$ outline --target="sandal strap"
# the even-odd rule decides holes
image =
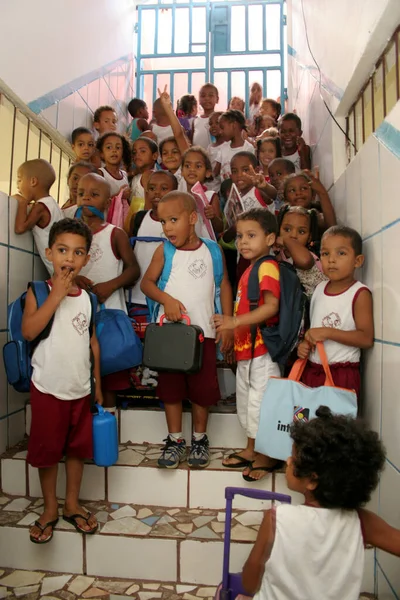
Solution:
[[[63,515],[65,516],[69,519],[72,519],[77,520],[75,519],[80,518],[82,519],[88,523],[89,520],[92,515],[91,511],[84,514],[86,514],[86,516],[82,514],[77,513],[72,515]]]

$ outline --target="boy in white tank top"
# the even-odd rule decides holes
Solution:
[[[56,178],[55,172],[51,164],[42,159],[33,159],[22,164],[19,168],[17,174],[17,182],[19,193],[14,196],[18,202],[17,212],[15,222],[15,234],[22,234],[28,231],[32,231],[37,250],[50,275],[53,273],[53,266],[46,256],[46,249],[48,245],[49,232],[53,223],[64,218],[60,207],[50,195],[50,189],[54,183]],[[28,206],[34,203],[30,211]]]
[[[193,197],[187,193],[175,191],[166,195],[159,201],[158,214],[165,235],[176,250],[173,257],[171,271],[165,290],[162,291],[156,286],[164,267],[164,247],[157,247],[150,265],[143,278],[141,288],[144,294],[160,305],[158,320],[163,313],[168,321],[180,321],[184,314],[188,315],[192,323],[201,327],[205,336],[202,368],[199,373],[187,375],[183,373],[159,373],[158,395],[164,401],[168,427],[168,436],[158,463],[161,468],[177,468],[180,462],[186,460],[186,443],[182,435],[182,401],[189,396],[192,406],[194,430],[188,463],[189,467],[204,468],[209,464],[209,444],[206,432],[209,407],[217,403],[220,398],[216,365],[216,343],[221,337],[221,352],[231,351],[233,339],[229,332],[218,337],[212,324],[215,288],[212,256],[206,245],[196,234],[195,229],[197,218],[196,206]],[[232,315],[232,293],[224,263],[224,274],[221,286],[221,302],[223,314]]]
[[[79,220],[65,218],[54,224],[50,231],[46,257],[53,266],[54,273],[48,282],[49,296],[39,309],[32,288],[28,289],[22,323],[22,334],[28,341],[34,341],[50,323],[50,333],[36,345],[32,357],[32,375],[30,397],[32,419],[27,460],[30,465],[39,469],[39,476],[44,502],[44,511],[30,528],[30,541],[39,544],[48,543],[53,538],[53,530],[58,521],[58,504],[56,494],[58,463],[65,454],[66,482],[67,494],[63,509],[63,518],[83,534],[94,533],[97,529],[96,518],[79,504],[79,493],[85,458],[92,458],[92,416],[90,411],[91,373],[90,350],[93,354],[96,403],[103,404],[100,380],[100,353],[95,331],[90,325],[93,319],[90,296],[76,285],[76,279],[81,269],[88,262],[92,236],[90,230]]]
[[[373,513],[364,509],[378,483],[385,461],[385,453],[377,433],[367,429],[363,422],[346,416],[333,415],[327,407],[319,407],[316,418],[309,421],[297,421],[290,427],[293,444],[292,456],[287,461],[286,478],[289,489],[305,496],[305,503],[301,506],[282,504],[266,512],[254,546],[243,568],[242,580],[245,590],[257,600],[358,600],[361,589],[364,561],[364,547],[370,545],[400,557],[400,532]]]
[[[110,185],[98,174],[87,174],[80,179],[78,189],[78,205],[82,210],[81,219],[87,224],[93,235],[90,260],[83,268],[77,280],[78,285],[88,291],[92,291],[97,297],[99,304],[104,304],[105,308],[118,309],[127,312],[125,301],[124,288],[133,285],[138,278],[140,273],[139,267],[131,248],[127,234],[121,229],[105,222],[104,215],[110,201]],[[130,387],[129,371],[122,371],[102,377],[102,386],[104,397],[104,408],[109,412],[115,412],[116,402],[116,391],[126,389]]]

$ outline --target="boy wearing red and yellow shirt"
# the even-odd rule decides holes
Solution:
[[[278,229],[276,218],[266,208],[256,208],[240,214],[236,223],[237,235],[237,248],[241,255],[251,263],[240,279],[233,317],[214,315],[214,321],[217,331],[234,329],[235,351],[237,364],[236,381],[236,398],[238,418],[247,436],[247,447],[239,453],[233,453],[223,461],[223,465],[230,468],[245,468],[242,475],[246,481],[257,481],[281,466],[280,462],[255,452],[254,446],[259,420],[261,403],[269,377],[280,376],[279,366],[270,358],[258,326],[254,347],[252,347],[251,325],[258,325],[262,323],[276,324],[279,319],[280,284],[278,263],[270,260],[261,264],[258,273],[260,292],[258,308],[250,312],[250,307],[247,295],[249,276],[255,262],[264,256],[268,256],[275,242]]]

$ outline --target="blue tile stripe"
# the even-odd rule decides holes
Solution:
[[[10,417],[23,411],[25,411],[25,407],[24,407],[17,410],[7,414],[1,417],[0,416],[0,421],[4,420]]]
[[[379,562],[379,560],[377,560],[378,567],[380,570],[388,585],[393,593],[394,597],[396,600],[400,600],[400,598],[395,591],[391,583],[382,567]],[[379,594],[379,589],[378,592]]]
[[[126,63],[132,61],[134,57],[133,53],[130,53],[86,74],[79,77],[59,87],[28,103],[28,107],[35,113],[38,114],[42,111],[70,95],[86,85],[107,74]]]
[[[400,158],[400,132],[397,128],[392,125],[387,121],[383,121],[382,123],[373,134],[382,144],[398,158]]]
[[[309,72],[312,77],[319,83],[320,79],[320,75],[318,70],[315,64],[306,65],[299,61],[299,56],[297,52],[293,47],[288,44],[287,50],[289,56],[293,57],[296,61],[299,67]],[[339,87],[331,80],[321,71],[321,85],[329,94],[333,96],[339,100],[341,100],[345,92]]]
[[[380,229],[373,233],[363,238],[363,242],[364,242],[372,238],[390,228],[400,223],[400,218],[397,218],[397,219],[382,227]]]
[[[37,256],[39,256],[36,252],[29,250],[21,248],[15,246],[0,242],[0,246],[15,250],[23,252],[29,254]]]
[[[374,338],[374,342],[380,343],[384,345],[388,345],[396,347],[400,347],[400,343],[398,342],[394,342],[386,340],[382,340],[377,338]]]

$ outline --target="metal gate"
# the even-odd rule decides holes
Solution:
[[[234,95],[245,99],[247,107],[249,96],[249,86],[256,80],[263,86],[263,96],[285,98],[284,60],[284,27],[286,23],[284,0],[232,0],[227,2],[222,0],[151,0],[143,0],[137,5],[138,21],[136,25],[137,41],[137,72],[136,92],[138,97],[145,99],[150,107],[157,96],[157,89],[167,85],[174,105],[179,97],[186,93],[197,94],[201,86],[209,80],[218,87],[220,95],[219,109],[225,110],[229,100]]]

